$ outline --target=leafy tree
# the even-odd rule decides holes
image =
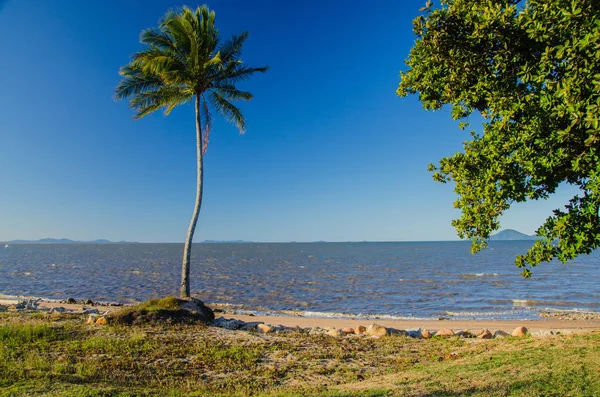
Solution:
[[[473,253],[486,247],[491,233],[499,228],[498,217],[514,203],[549,198],[561,184],[576,185],[580,190],[563,208],[555,210],[536,231],[541,238],[528,252],[515,258],[525,277],[531,277],[531,267],[556,258],[565,262],[581,254],[589,254],[600,245],[600,225],[598,213],[600,192],[600,0],[442,0],[438,8],[429,1],[413,24],[417,39],[406,61],[409,69],[402,72],[397,95],[417,94],[425,109],[437,110],[449,104],[453,119],[460,120],[460,129],[469,128],[468,116],[477,111],[484,117],[482,134],[471,131],[472,138],[464,143],[464,151],[441,159],[438,165],[429,165],[435,180],[443,183],[453,181],[458,197],[454,206],[461,210],[461,216],[452,223],[461,238],[471,238]]]
[[[122,80],[116,88],[116,99],[130,98],[130,107],[136,111],[135,118],[138,119],[163,108],[166,116],[177,106],[194,100],[196,120],[197,158],[197,185],[195,205],[184,248],[180,296],[187,298],[190,294],[190,259],[193,237],[201,206],[203,189],[203,157],[207,148],[211,127],[211,108],[224,117],[243,133],[246,127],[242,113],[231,101],[250,100],[253,94],[238,89],[235,84],[250,77],[257,72],[265,72],[268,67],[251,67],[243,63],[240,59],[243,44],[248,37],[248,33],[244,32],[220,44],[218,31],[215,27],[215,13],[204,5],[194,11],[187,7],[181,9],[168,11],[162,19],[158,29],[148,29],[141,32],[140,39],[145,46],[143,50],[134,54],[130,63],[120,69]]]

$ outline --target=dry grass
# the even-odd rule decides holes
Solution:
[[[301,333],[266,335],[195,325],[96,326],[83,324],[84,318],[0,313],[0,396],[241,396],[252,395],[275,396],[399,396],[526,395],[587,396],[600,395],[600,333],[532,339],[475,340],[453,339],[414,340],[400,335],[376,339],[309,336]]]

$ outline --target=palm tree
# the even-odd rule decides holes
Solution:
[[[194,11],[187,7],[168,11],[162,19],[158,29],[148,29],[141,32],[140,39],[145,46],[143,50],[134,54],[130,63],[119,69],[122,79],[116,89],[116,99],[130,98],[130,107],[136,111],[135,120],[163,108],[166,116],[177,106],[194,100],[196,120],[197,162],[197,181],[196,200],[184,247],[180,295],[184,298],[190,297],[190,259],[193,237],[202,203],[203,183],[203,157],[207,148],[211,127],[211,108],[239,128],[240,134],[245,132],[245,120],[240,110],[231,101],[250,100],[253,94],[236,89],[236,84],[258,72],[265,72],[268,67],[250,67],[240,60],[242,46],[249,34],[245,31],[223,43],[219,43],[219,31],[214,27],[215,13],[204,5]]]

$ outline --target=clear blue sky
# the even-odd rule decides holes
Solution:
[[[220,120],[215,122],[205,163],[205,196],[195,241],[208,239],[268,241],[456,240],[450,221],[459,214],[451,207],[455,196],[450,185],[436,184],[426,170],[427,164],[460,149],[468,134],[457,129],[448,112],[427,113],[415,98],[395,97],[399,72],[414,40],[410,24],[424,1],[379,0],[372,2],[341,0],[290,2],[277,0],[267,1],[220,0],[207,3],[216,11],[217,23],[223,39],[247,29],[251,35],[245,46],[243,60],[256,66],[269,65],[270,71],[240,85],[256,95],[251,102],[241,104],[247,119],[247,133],[241,137],[235,128]],[[0,31],[3,53],[0,65],[0,240],[58,237],[87,240],[101,238],[147,242],[181,242],[185,237],[195,195],[195,143],[193,106],[183,106],[165,118],[161,112],[135,122],[126,102],[115,102],[112,97],[120,66],[128,62],[130,54],[141,48],[138,40],[141,29],[154,26],[167,9],[187,3],[151,1],[54,1],[0,0]],[[554,200],[515,208],[502,219],[502,227],[532,233],[547,215],[569,197],[563,193]]]

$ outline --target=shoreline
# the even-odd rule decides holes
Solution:
[[[296,314],[292,312],[280,315],[264,314],[239,313],[234,310],[224,310],[222,305],[209,305],[208,306],[214,309],[216,318],[234,319],[250,323],[260,322],[275,326],[309,328],[313,327],[332,328],[354,328],[360,325],[367,326],[371,324],[376,324],[388,328],[409,330],[416,329],[438,330],[444,328],[455,330],[494,329],[508,332],[520,326],[524,326],[532,332],[538,332],[551,330],[555,332],[570,333],[600,330],[600,314],[591,319],[580,319],[553,317],[534,319],[509,320],[471,319],[404,319],[372,318],[308,317]],[[52,311],[58,308],[64,308],[67,312],[83,314],[90,309],[105,314],[130,305],[121,303],[105,302],[95,302],[89,305],[83,302],[69,303],[65,300],[40,298],[34,297],[0,295],[0,306],[10,306],[34,301],[39,309]]]

